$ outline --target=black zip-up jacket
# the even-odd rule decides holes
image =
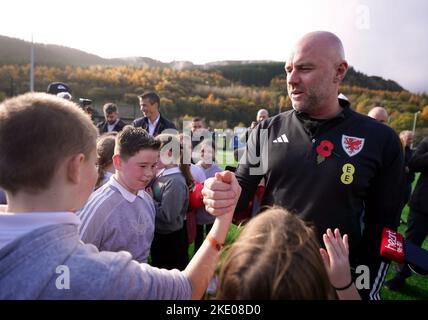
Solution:
[[[389,265],[387,261],[382,260],[379,255],[382,227],[388,227],[394,229],[398,226],[402,198],[404,165],[402,148],[398,135],[389,127],[350,109],[347,101],[339,100],[343,110],[341,114],[331,120],[319,121],[310,119],[304,114],[291,110],[268,119],[259,124],[250,135],[244,160],[237,168],[236,176],[242,188],[242,192],[237,208],[237,212],[244,210],[252,197],[261,178],[265,176],[266,184],[262,205],[279,205],[297,214],[306,221],[312,222],[316,229],[320,243],[327,228],[339,228],[342,234],[349,234],[351,266],[366,265],[370,271],[370,290],[359,290],[363,298],[377,299]],[[261,153],[261,164],[255,161]],[[320,144],[325,146],[325,151],[320,150]],[[249,172],[259,167],[258,172]]]
[[[101,135],[108,132],[108,125],[107,121],[102,121],[96,125],[99,131],[100,135]],[[114,126],[113,131],[120,132],[126,125],[125,121],[119,120],[117,124]]]
[[[159,121],[158,122],[155,128],[153,135],[155,137],[163,132],[164,130],[168,129],[172,129],[177,130],[176,126],[172,122],[160,115]],[[148,133],[149,131],[149,127],[148,118],[146,117],[142,117],[134,120],[132,124],[135,127],[141,127],[147,131]]]
[[[421,173],[411,199],[410,204],[411,209],[416,211],[421,214],[428,216],[428,138],[424,138],[420,143],[414,153],[409,163],[409,167],[412,171]]]

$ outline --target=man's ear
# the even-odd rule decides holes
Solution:
[[[67,160],[68,162],[66,168],[67,166],[67,177],[71,182],[75,184],[79,184],[81,180],[81,168],[85,160],[85,155],[81,153],[78,154],[73,156]]]
[[[341,82],[344,78],[347,72],[348,68],[348,64],[344,59],[336,68],[336,75],[334,80],[336,80],[333,82]]]
[[[115,154],[116,155],[113,155],[112,159],[113,161],[113,165],[116,170],[120,170],[122,165],[122,161],[123,161],[119,155]]]

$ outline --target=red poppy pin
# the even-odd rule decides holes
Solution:
[[[325,159],[331,156],[332,152],[332,151],[334,147],[333,143],[328,140],[322,140],[318,146],[316,147],[316,151],[318,155],[317,158],[317,162],[318,164],[322,163]]]

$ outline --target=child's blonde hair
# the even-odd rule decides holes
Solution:
[[[319,245],[313,229],[307,226],[301,219],[281,208],[274,207],[253,218],[243,229],[237,240],[230,248],[221,270],[217,292],[217,298],[224,299],[330,299],[335,298],[335,293],[330,284],[319,250]]]

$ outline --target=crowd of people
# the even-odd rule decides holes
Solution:
[[[245,134],[246,147],[235,168],[223,171],[217,162],[215,137],[205,126],[202,117],[192,118],[190,136],[178,132],[175,124],[160,113],[160,97],[154,92],[146,92],[138,96],[142,117],[127,125],[120,119],[117,104],[107,103],[103,108],[105,120],[95,125],[85,110],[73,102],[70,88],[62,83],[51,84],[46,93],[29,93],[6,100],[0,106],[0,186],[6,193],[0,216],[0,299],[202,299],[209,285],[211,295],[219,299],[378,299],[390,262],[379,256],[382,228],[397,229],[404,206],[410,199],[407,238],[420,246],[428,233],[427,193],[428,140],[424,140],[413,153],[410,147],[412,133],[407,131],[398,136],[387,124],[388,118],[380,107],[367,116],[354,112],[345,96],[339,94],[339,86],[349,68],[340,38],[330,32],[311,32],[299,40],[285,66],[288,90],[293,109],[270,117],[267,110],[261,109]],[[226,258],[215,273],[231,222],[243,223],[242,231],[227,251]],[[389,288],[398,289],[410,274],[408,266],[402,265]],[[65,267],[71,276],[71,283],[58,283],[58,267]],[[369,271],[368,281],[357,284],[359,266],[366,266]],[[410,196],[414,172],[422,172],[415,193]],[[194,242],[195,254],[189,259],[189,246]]]

